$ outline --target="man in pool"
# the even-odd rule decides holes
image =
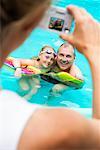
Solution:
[[[7,91],[2,89],[0,92],[0,121],[1,119],[0,128],[0,149],[3,150],[57,150],[69,150],[73,149],[78,150],[99,150],[100,148],[100,101],[100,68],[98,67],[100,63],[100,24],[95,20],[83,9],[75,6],[68,6],[67,10],[71,13],[75,20],[75,28],[74,32],[70,35],[63,34],[61,37],[70,43],[86,56],[89,61],[92,70],[94,87],[93,98],[93,118],[87,119],[81,115],[77,112],[66,108],[44,108],[40,106],[28,103],[14,92]],[[1,11],[0,16],[2,23],[2,33],[0,37],[0,43],[2,40],[0,47],[2,51],[2,57],[0,65],[2,65],[7,55],[21,44],[29,34],[36,26],[40,20],[43,12],[49,7],[48,0],[39,0],[35,1],[31,0],[19,0],[14,1],[6,0],[2,2],[2,6],[0,2]],[[92,55],[90,54],[92,50]],[[14,13],[7,13],[12,12]]]
[[[15,74],[16,77],[21,77],[22,73],[21,75],[21,69],[23,66],[26,67],[29,65],[29,66],[33,66],[41,70],[45,73],[49,71],[55,62],[55,55],[56,57],[55,52],[55,50],[50,46],[44,46],[41,50],[38,57],[37,58],[33,57],[32,59],[13,59],[13,64],[16,69]]]
[[[74,64],[75,58],[75,51],[72,45],[68,43],[63,43],[65,44],[62,44],[58,50],[56,61],[56,65],[52,68],[52,71],[56,73],[59,72],[66,72],[78,79],[83,80],[83,76],[79,68]]]
[[[72,45],[68,43],[63,43],[65,44],[62,44],[58,50],[57,56],[56,59],[56,64],[53,68],[52,66],[52,73],[50,73],[52,77],[53,73],[63,72],[66,72],[73,76],[74,77],[78,79],[83,80],[83,76],[79,68],[74,64],[75,58],[75,51]],[[52,88],[52,92],[56,93],[61,92],[67,88],[67,86],[63,84],[57,84]]]

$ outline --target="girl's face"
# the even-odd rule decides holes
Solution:
[[[39,55],[40,61],[41,66],[44,68],[50,68],[53,64],[55,61],[55,55],[54,50],[50,47],[46,47],[42,50],[44,51],[41,51]]]

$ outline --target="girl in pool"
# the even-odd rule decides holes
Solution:
[[[44,46],[41,50],[38,57],[37,58],[33,57],[32,59],[15,59],[13,60],[13,64],[16,69],[15,74],[16,77],[21,77],[21,68],[23,67],[27,67],[29,65],[33,66],[40,69],[44,71],[45,73],[49,71],[55,62],[55,55],[56,57],[55,50],[50,46]]]
[[[40,78],[39,80],[38,76],[34,76],[26,78],[20,76],[22,76],[22,70],[23,66],[25,68],[30,65],[40,69],[45,73],[49,71],[50,71],[51,67],[54,65],[55,61],[55,55],[56,57],[55,51],[52,47],[48,46],[44,46],[41,50],[38,57],[34,57],[31,59],[15,59],[13,60],[13,64],[16,69],[15,73],[15,77],[19,77],[20,78],[19,83],[20,88],[24,91],[25,91],[26,94],[24,96],[25,99],[30,100],[34,94],[36,94],[38,90],[41,87],[40,82]]]

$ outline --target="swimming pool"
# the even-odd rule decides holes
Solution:
[[[76,58],[75,63],[78,65],[81,70],[85,78],[85,84],[83,88],[82,89],[74,90],[73,89],[67,90],[60,95],[56,95],[54,96],[50,95],[50,91],[53,85],[47,82],[41,80],[41,86],[38,90],[37,94],[33,95],[28,100],[32,103],[36,103],[44,105],[44,104],[48,104],[48,106],[54,106],[58,107],[59,106],[68,107],[74,109],[75,109],[83,114],[88,117],[90,117],[91,113],[92,101],[92,90],[93,92],[92,84],[92,80],[90,68],[88,63],[84,56],[83,57],[80,53],[76,52]],[[49,45],[53,47],[57,51],[58,48],[63,42],[56,33],[52,33],[39,28],[38,28],[36,29],[35,29],[24,43],[24,44],[20,46],[17,50],[10,54],[10,56],[21,58],[30,58],[38,55],[40,49],[45,45]],[[20,84],[20,79],[16,79],[11,72],[4,68],[3,68],[1,72],[1,83],[3,88],[15,91],[22,96],[24,96],[30,93],[31,88],[30,84],[32,80],[25,77],[22,80],[25,88],[23,90]],[[79,0],[75,1],[71,0],[58,0],[53,2],[53,4],[62,7],[68,6],[66,5],[71,4],[75,4],[79,6],[81,6],[87,9],[94,17],[100,21],[100,11],[100,2],[97,0],[89,1],[91,0]]]

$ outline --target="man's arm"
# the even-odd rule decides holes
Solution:
[[[82,80],[84,80],[84,78],[80,69],[75,65],[73,65],[69,73],[76,78]]]

